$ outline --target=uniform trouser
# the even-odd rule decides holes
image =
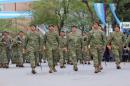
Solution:
[[[62,49],[60,49],[60,65],[63,66],[64,66],[65,61],[67,57],[67,51],[65,51]]]
[[[77,66],[77,60],[76,53],[76,49],[71,48],[70,50],[69,48],[69,56],[74,66],[75,69]]]
[[[18,65],[23,65],[23,55],[22,51],[18,50],[17,51],[13,51],[13,56],[12,61]]]
[[[46,51],[48,63],[48,67],[49,65],[50,69],[53,69],[57,63],[57,60],[56,62],[57,58],[57,56],[56,58],[57,54],[56,56],[57,48],[51,49],[53,48],[48,48]]]
[[[24,61],[30,63],[30,58],[29,54],[31,53],[28,52],[23,54]]]
[[[54,52],[53,54],[55,58],[55,63],[57,64],[60,60],[60,49],[57,48]]]
[[[103,48],[101,47],[91,47],[91,54],[93,57],[94,67],[101,65],[101,63],[103,55]]]
[[[122,52],[122,48],[116,47],[112,47],[112,52],[114,56],[116,64],[119,65],[121,61]]]
[[[8,60],[6,50],[2,50],[0,53],[0,64],[8,64]]]
[[[36,66],[38,63],[39,65],[40,60],[40,56],[39,58],[40,54],[39,51],[35,51],[34,53],[35,59]]]
[[[65,59],[67,63],[70,63],[71,61],[69,53],[69,51],[67,51],[65,55]]]
[[[43,59],[44,61],[47,60],[47,50],[44,50],[43,53]]]
[[[44,61],[45,59],[45,57],[43,57],[43,53],[41,52],[39,52],[39,62],[41,63],[43,58]]]
[[[82,49],[81,48],[77,48],[76,50],[76,54],[77,60],[82,61],[83,61],[83,56]]]
[[[34,51],[29,51],[28,55],[30,59],[31,67],[34,68],[36,67],[36,63],[35,58]]]
[[[91,57],[89,53],[91,51],[89,49],[85,48],[82,53],[83,53],[83,59],[86,63],[86,61],[90,61],[91,60],[90,56]]]
[[[13,53],[12,49],[8,49],[7,47],[6,52],[6,53],[8,60],[8,64],[12,58],[13,54]]]

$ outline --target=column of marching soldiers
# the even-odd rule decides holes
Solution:
[[[20,31],[15,38],[11,38],[10,33],[5,31],[2,33],[2,37],[0,37],[0,68],[9,68],[9,63],[16,64],[16,67],[24,67],[24,63],[26,62],[31,64],[32,71],[31,71],[34,75],[36,72],[35,68],[41,64],[43,61],[44,63],[47,61],[49,69],[49,73],[57,72],[56,67],[59,63],[60,67],[61,68],[65,68],[67,63],[73,65],[73,69],[74,71],[78,71],[78,66],[77,68],[78,62],[79,62],[83,64],[90,64],[91,56],[93,59],[94,66],[95,70],[94,73],[99,73],[103,69],[102,65],[102,61],[103,53],[105,49],[106,46],[111,50],[114,56],[117,69],[121,69],[120,62],[121,64],[121,58],[122,50],[124,46],[128,47],[128,42],[130,42],[130,37],[126,38],[122,32],[120,32],[120,27],[116,25],[114,28],[114,32],[112,32],[110,36],[106,37],[105,33],[104,32],[98,22],[94,22],[92,26],[90,31],[82,35],[77,31],[78,27],[74,25],[72,26],[71,27],[71,32],[66,33],[62,30],[60,33],[56,31],[54,25],[49,25],[48,28],[49,31],[44,35],[33,25],[30,30],[26,32]]]

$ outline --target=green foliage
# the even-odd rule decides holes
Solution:
[[[10,31],[8,32],[15,31],[21,31],[19,29],[13,28],[0,28],[0,31]]]
[[[38,2],[34,2],[32,6],[33,11],[32,9],[34,15],[34,19],[33,23],[38,24],[44,24],[42,23],[51,24],[57,24],[58,22],[58,16],[56,14],[57,4],[58,6],[57,0],[42,0]]]
[[[12,23],[10,20],[0,19],[0,27],[3,27],[1,28],[6,27],[7,27],[11,25]]]
[[[117,12],[120,19],[121,20],[126,21],[130,21],[130,12],[129,5],[126,4],[129,3],[130,3],[130,0],[120,0],[119,4],[118,5]]]
[[[82,26],[87,27],[85,26],[89,27],[86,25],[90,25],[91,21],[91,17],[89,11],[87,9],[86,4],[83,3],[82,0],[42,0],[38,2],[34,2],[32,7],[33,11],[34,19],[33,23],[36,24],[54,24],[59,25],[60,28],[63,28],[64,26],[68,26],[68,27],[72,25],[76,25],[80,27]],[[92,1],[89,1],[90,5],[90,9],[93,9]]]
[[[85,30],[89,29],[89,25],[90,27],[92,22],[92,17],[93,15],[94,19],[97,19],[96,13],[95,12],[93,6],[94,3],[105,2],[105,0],[87,0],[88,2],[86,4],[81,1],[83,0],[42,0],[38,2],[34,2],[32,6],[32,10],[33,12],[34,18],[32,23],[37,24],[55,24],[59,26],[60,27],[59,29],[63,28],[64,26],[69,28],[72,25],[77,25],[81,30]],[[130,20],[130,9],[125,10],[127,9],[123,6],[127,3],[130,2],[129,0],[107,0],[107,22],[112,22],[113,18],[111,13],[110,11],[109,4],[115,2],[113,3],[117,3],[117,8],[118,6],[117,13],[121,20],[123,16],[123,19],[126,21]]]

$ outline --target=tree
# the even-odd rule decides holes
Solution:
[[[128,9],[130,5],[130,3],[129,5],[130,1],[128,0],[114,0],[114,3],[118,4],[116,5],[117,11],[116,12],[118,15],[120,19],[120,20],[125,21],[130,21],[130,15],[129,17],[130,13],[130,9]]]
[[[86,9],[86,5],[80,0],[74,0],[76,1],[72,0],[42,0],[38,2],[34,2],[32,6],[32,9],[34,17],[33,20],[34,20],[33,23],[38,24],[55,24],[59,27],[59,31],[66,25],[74,23],[79,26],[82,25],[83,27],[88,24],[88,21],[91,22],[91,14]],[[92,6],[90,4],[89,10],[91,10]],[[78,20],[75,20],[76,19]]]

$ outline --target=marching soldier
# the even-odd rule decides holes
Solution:
[[[93,57],[94,65],[95,69],[95,73],[97,73],[101,71],[102,69],[101,63],[104,49],[106,41],[106,38],[104,32],[100,30],[99,25],[98,21],[97,23],[96,21],[93,26],[93,29],[89,32],[88,45],[90,45],[90,48],[91,54]]]
[[[35,26],[33,26],[32,25],[31,30],[27,35],[26,40],[26,53],[28,53],[28,56],[30,59],[31,66],[32,70],[33,75],[34,74],[37,72],[35,70],[36,66],[40,65],[39,64],[39,53],[41,45],[40,47],[39,44],[40,37],[39,32],[38,34]]]
[[[45,44],[46,54],[48,62],[49,69],[50,67],[49,73],[56,72],[58,71],[55,69],[55,67],[57,63],[57,55],[56,54],[59,48],[59,37],[57,33],[55,32],[54,27],[55,26],[51,25],[48,27],[49,31],[50,32],[46,33],[44,40],[45,42],[44,41]]]
[[[23,55],[25,51],[24,52],[25,46],[25,38],[24,33],[25,32],[21,31],[18,33],[18,37],[17,35],[15,39],[13,42],[13,47],[12,45],[13,53],[13,58],[15,62],[16,60],[15,64],[16,62],[16,67],[24,67],[23,64],[24,63],[23,60]]]
[[[90,55],[90,49],[88,47],[88,32],[86,35],[84,32],[83,37],[83,52],[82,50],[83,56],[83,62],[86,64],[91,64],[90,61],[91,60]]]
[[[0,41],[0,68],[8,68],[8,59],[6,55],[6,47],[4,42]]]
[[[115,26],[114,30],[116,31],[112,32],[108,40],[110,44],[111,42],[112,46],[112,51],[115,58],[116,64],[117,69],[121,69],[120,65],[121,61],[122,52],[123,46],[124,46],[126,41],[125,42],[125,37],[123,33],[121,32],[120,31],[120,27],[119,26]]]
[[[65,68],[65,62],[67,55],[67,40],[65,36],[65,32],[63,31],[61,31],[60,34],[60,42],[59,40],[60,44],[59,42],[60,46],[60,66],[61,68]]]
[[[78,42],[80,38],[80,34],[78,33],[77,32],[77,26],[72,26],[72,32],[68,34],[67,38],[68,46],[68,50],[70,59],[73,65],[73,69],[74,71],[78,71],[77,62],[77,53],[76,52],[78,47],[79,49],[79,45]],[[81,45],[80,48],[81,50]]]
[[[11,37],[10,37],[8,32],[4,31],[6,32],[3,32],[3,35],[1,40],[2,48],[1,57],[3,57],[1,63],[2,61],[2,67],[4,68],[8,68],[9,67],[9,63],[11,56],[11,51],[10,53],[11,49],[12,43]]]

